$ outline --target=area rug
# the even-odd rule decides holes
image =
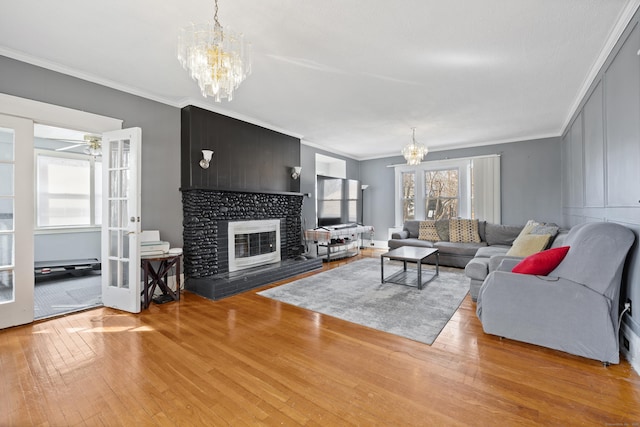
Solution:
[[[375,258],[366,258],[340,267],[257,293],[263,296],[300,307],[431,345],[459,306],[469,289],[469,282],[462,270],[440,268],[440,275],[426,285],[420,290],[415,287],[391,283],[381,283],[380,260]],[[385,278],[402,270],[402,263],[385,260]],[[423,274],[435,267],[424,265]],[[415,269],[409,274],[416,274]]]

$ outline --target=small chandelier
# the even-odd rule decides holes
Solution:
[[[415,137],[415,128],[416,127],[412,128],[413,133],[412,138],[412,142],[404,147],[401,152],[407,161],[407,165],[419,165],[428,152],[428,148],[427,148],[422,144],[416,142]]]
[[[232,100],[234,91],[251,72],[250,43],[245,44],[243,34],[233,32],[229,28],[223,29],[218,20],[218,0],[215,0],[214,23],[198,24],[191,24],[181,29],[178,42],[178,59],[184,69],[189,71],[192,78],[197,81],[204,97],[211,96],[219,103],[223,97]]]

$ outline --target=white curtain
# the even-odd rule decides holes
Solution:
[[[500,174],[500,155],[495,155],[486,157],[473,158],[473,207],[475,218],[497,224],[501,224],[501,197]]]

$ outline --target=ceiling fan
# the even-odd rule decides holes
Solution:
[[[65,151],[69,150],[86,145],[84,152],[87,154],[95,156],[101,156],[101,136],[93,135],[84,135],[83,140],[61,139],[57,140],[64,141],[75,144],[55,149],[55,151]]]

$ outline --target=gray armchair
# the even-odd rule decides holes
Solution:
[[[619,295],[623,268],[627,254],[635,239],[634,233],[626,227],[613,223],[598,222],[581,224],[573,227],[563,243],[571,248],[563,260],[548,276],[537,276],[511,273],[514,262],[504,261],[497,270],[489,274],[481,286],[477,303],[477,314],[486,333],[555,349],[607,363],[619,363],[619,351],[617,326],[619,313]]]

